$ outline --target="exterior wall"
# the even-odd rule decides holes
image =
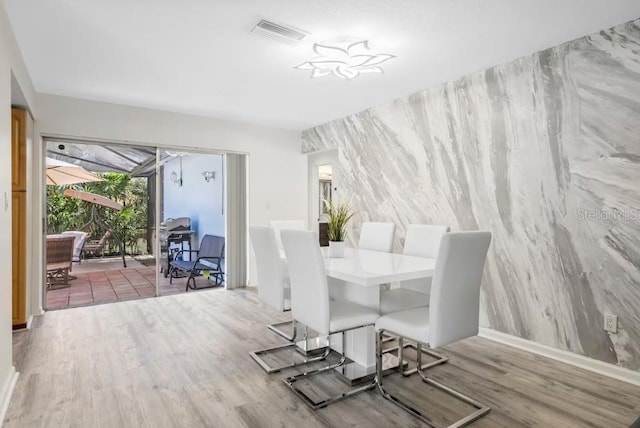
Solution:
[[[223,166],[223,155],[209,155],[194,153],[182,157],[182,173],[183,181],[182,186],[172,182],[169,177],[173,170],[179,175],[180,165],[180,159],[176,158],[164,164],[164,181],[163,185],[164,193],[163,199],[164,211],[163,219],[181,217],[191,217],[192,227],[197,232],[193,237],[193,243],[196,247],[204,235],[208,234],[220,236],[225,236],[225,217],[223,213],[223,191],[224,187]],[[215,171],[215,178],[206,183],[202,175],[202,171]]]

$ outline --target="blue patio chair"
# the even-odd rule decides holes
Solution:
[[[177,277],[179,272],[189,275],[187,281],[185,291],[192,289],[200,289],[209,288],[221,285],[224,281],[224,273],[222,267],[222,261],[224,257],[225,237],[210,235],[205,235],[201,241],[199,249],[195,250],[181,250],[175,255],[174,260],[170,262],[169,275],[171,284],[174,277]],[[196,287],[195,277],[202,275],[205,271],[209,272],[209,278],[215,277],[215,284],[203,287]],[[185,252],[190,254],[189,260],[184,260]]]

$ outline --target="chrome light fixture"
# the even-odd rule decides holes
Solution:
[[[215,179],[215,171],[204,171],[203,170],[202,175],[204,179],[207,183],[214,179]]]
[[[383,73],[383,69],[379,65],[396,56],[382,53],[375,53],[370,50],[367,39],[353,42],[348,42],[318,43],[314,44],[313,49],[315,56],[309,60],[298,65],[293,68],[301,70],[311,71],[310,78],[325,76],[330,74],[343,79],[350,80],[358,76],[362,73]]]
[[[180,187],[182,187],[183,183],[183,176],[182,159],[182,155],[177,155],[179,160],[179,174],[174,171],[172,171],[169,177],[171,182],[178,185]],[[175,156],[171,154],[170,154],[170,156]]]
[[[169,177],[171,182],[181,187],[182,185],[182,176],[181,173],[179,178],[178,175],[176,172],[177,171],[172,171]]]

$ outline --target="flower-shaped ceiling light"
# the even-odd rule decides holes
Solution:
[[[314,44],[313,49],[316,56],[294,68],[301,70],[310,70],[312,78],[324,76],[330,74],[340,78],[349,80],[355,78],[361,73],[381,73],[384,71],[378,66],[388,60],[395,57],[394,55],[373,53],[369,48],[367,39],[355,42],[347,43],[334,43]]]

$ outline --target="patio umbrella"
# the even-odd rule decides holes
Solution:
[[[104,181],[103,179],[91,173],[82,167],[52,158],[46,158],[46,185],[65,185],[90,182],[95,182]]]
[[[88,223],[82,226],[80,230],[85,230],[91,223],[95,223],[108,233],[112,233],[112,229],[100,219],[97,207],[98,205],[103,206],[120,211],[123,209],[123,205],[104,196],[88,192],[69,189],[65,189],[63,195],[67,197],[71,197],[92,203],[91,214],[91,218]],[[124,250],[122,256],[123,264],[124,268],[127,268]],[[103,238],[106,240],[108,235],[106,233]]]
[[[71,189],[66,189],[62,194],[67,197],[72,197],[99,205],[114,209],[119,211],[123,209],[123,205],[104,196],[88,192],[75,190]]]

